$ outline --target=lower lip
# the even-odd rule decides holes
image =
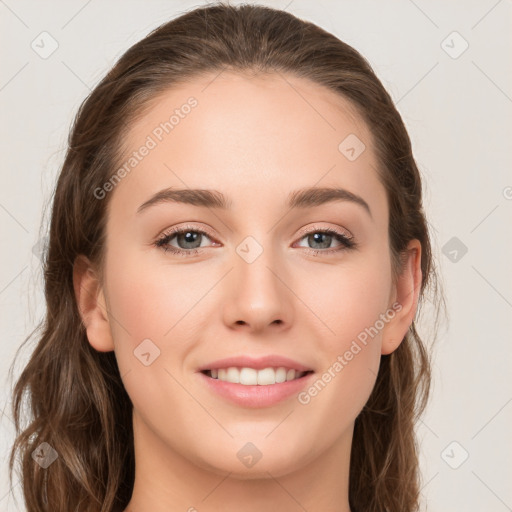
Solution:
[[[252,408],[258,408],[269,407],[278,403],[299,393],[310,381],[314,373],[309,373],[298,379],[270,385],[246,385],[228,382],[212,378],[199,371],[199,375],[210,389],[219,395],[240,406]]]

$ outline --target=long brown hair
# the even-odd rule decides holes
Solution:
[[[125,52],[120,59],[80,106],[70,134],[67,152],[54,193],[48,247],[44,260],[46,316],[26,341],[37,333],[39,341],[13,390],[13,415],[18,433],[9,460],[11,482],[14,460],[19,457],[22,487],[27,511],[75,512],[88,511],[112,512],[124,509],[129,502],[134,482],[134,457],[132,419],[132,405],[122,383],[114,352],[102,353],[90,347],[77,305],[73,287],[73,264],[80,253],[101,266],[105,248],[105,228],[108,199],[96,200],[93,192],[106,183],[120,164],[123,137],[127,128],[160,93],[187,79],[223,70],[290,73],[331,89],[352,103],[367,124],[375,140],[380,178],[386,189],[390,214],[389,234],[394,276],[400,272],[400,257],[410,240],[418,239],[422,245],[420,307],[427,288],[440,297],[427,224],[423,210],[421,180],[404,124],[390,97],[368,63],[356,50],[317,26],[283,11],[256,5],[233,6],[219,3],[192,10],[162,25]],[[393,353],[381,356],[381,365],[372,394],[356,420],[350,464],[349,501],[353,512],[411,512],[418,509],[419,493],[418,453],[414,430],[416,420],[425,407],[430,385],[429,355],[413,323],[403,341]],[[47,469],[35,463],[31,453],[45,441],[59,456]],[[22,410],[25,396],[29,407],[29,421],[22,427]]]

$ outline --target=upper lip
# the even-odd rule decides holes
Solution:
[[[288,369],[294,369],[298,371],[312,371],[312,369],[298,362],[287,357],[276,355],[268,355],[261,357],[238,356],[221,359],[208,363],[200,367],[198,371],[235,367],[247,367],[259,370],[271,367],[277,368],[280,367],[284,367]]]

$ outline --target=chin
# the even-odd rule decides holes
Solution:
[[[261,450],[259,455],[255,448],[251,446],[243,445],[243,447],[234,451],[228,449],[224,453],[212,454],[212,458],[201,458],[194,462],[203,469],[213,472],[222,476],[229,474],[230,478],[241,480],[246,480],[267,479],[271,476],[276,477],[280,477],[289,474],[301,466],[300,461],[296,450],[289,453],[278,452],[275,448],[270,455],[265,456],[265,450]],[[251,451],[254,458],[251,461]],[[223,462],[220,465],[219,460]]]

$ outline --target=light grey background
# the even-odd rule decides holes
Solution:
[[[431,224],[435,251],[447,294],[450,324],[442,328],[435,348],[433,392],[428,410],[418,430],[421,447],[424,508],[430,511],[512,511],[511,462],[512,386],[510,381],[512,316],[511,242],[512,186],[510,141],[512,118],[511,0],[449,1],[325,1],[277,0],[260,3],[283,9],[318,24],[353,46],[366,57],[395,100],[407,126],[424,180],[426,209]],[[162,22],[202,3],[187,1],[30,1],[0,0],[0,41],[3,62],[0,70],[1,146],[0,233],[2,246],[0,272],[0,375],[2,379],[0,439],[0,510],[24,510],[20,501],[16,505],[9,491],[5,461],[13,438],[8,371],[17,348],[44,313],[40,263],[34,246],[40,241],[42,214],[63,159],[68,130],[77,107],[122,52]],[[59,44],[56,52],[44,59],[31,46],[51,48],[52,38]],[[16,376],[33,345],[28,346],[15,369]],[[20,486],[15,479],[13,493],[19,497]],[[428,331],[428,317],[421,324]],[[46,30],[52,37],[39,35]]]

